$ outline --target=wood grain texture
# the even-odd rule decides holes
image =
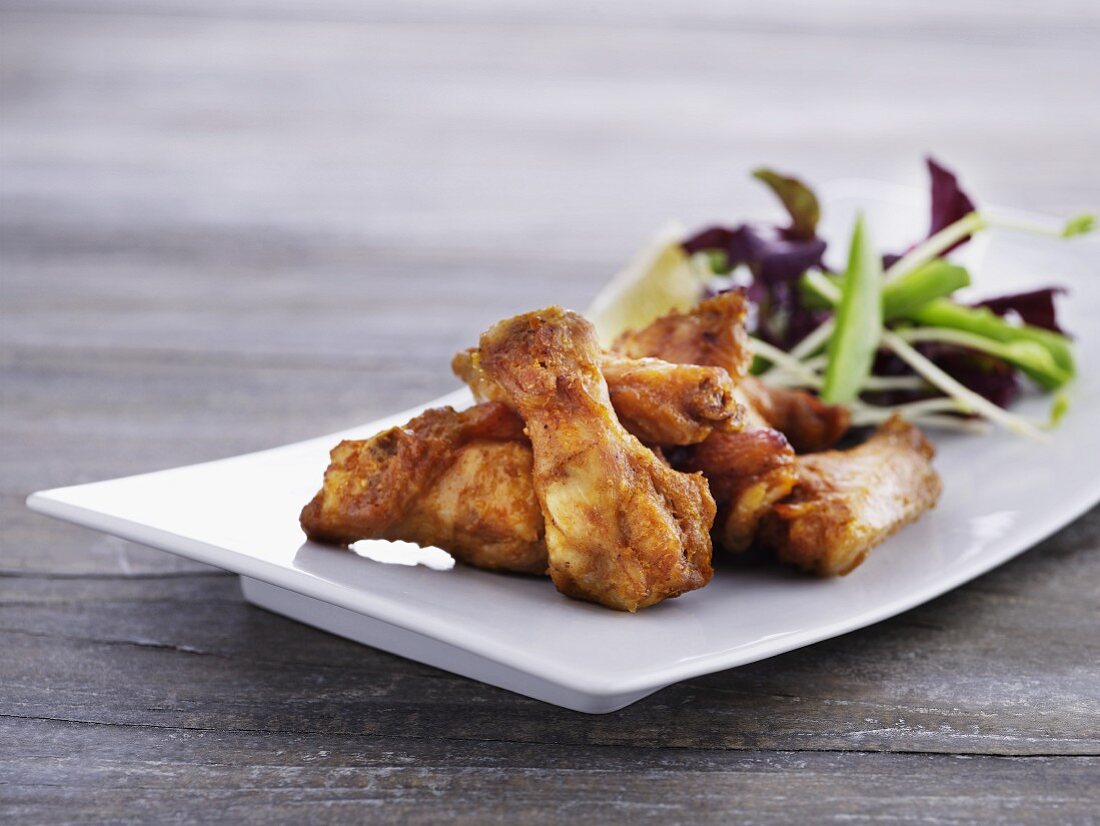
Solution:
[[[907,812],[920,812],[923,823],[1087,822],[1091,815],[1091,785],[1100,766],[1098,757],[995,758],[942,755],[880,755],[863,752],[723,752],[677,749],[659,752],[517,743],[378,738],[365,747],[361,737],[285,734],[273,750],[270,736],[251,732],[173,730],[130,727],[103,730],[98,726],[40,720],[0,720],[0,760],[19,758],[24,769],[12,779],[6,813],[52,816],[55,823],[98,822],[104,810],[120,813],[115,822],[185,822],[195,819],[198,805],[205,820],[253,824],[279,822],[341,823],[364,818],[411,824],[557,823],[580,820],[597,823],[773,823],[881,820],[916,822]],[[32,739],[45,751],[64,755],[55,759],[20,755],[10,744]],[[45,788],[61,771],[76,782],[61,788]]]
[[[1100,508],[982,579],[891,621],[775,659],[675,685],[624,711],[597,718],[574,714],[328,636],[244,605],[235,579],[195,563],[32,515],[21,500],[38,488],[135,473],[267,447],[366,421],[451,389],[448,356],[500,315],[554,302],[582,308],[612,271],[667,217],[693,222],[773,210],[745,173],[763,161],[820,180],[859,176],[920,183],[920,155],[930,149],[960,169],[984,200],[1065,214],[1095,207],[1100,196],[1100,13],[1094,3],[867,2],[673,3],[407,2],[191,0],[0,0],[0,820],[23,823],[382,821],[400,823],[564,822],[1095,822],[1100,744]]]

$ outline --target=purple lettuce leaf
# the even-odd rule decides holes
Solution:
[[[1065,289],[1054,287],[1001,296],[984,300],[973,306],[985,307],[1000,316],[1016,316],[1025,324],[1045,329],[1065,335],[1065,331],[1057,323],[1054,295],[1067,293]]]
[[[824,240],[817,238],[795,240],[782,237],[763,238],[758,235],[755,260],[747,262],[753,272],[754,278],[766,284],[779,284],[792,285],[809,269],[822,266],[822,258],[827,246]]]
[[[942,369],[965,386],[1002,408],[1007,408],[1018,396],[1020,391],[1019,372],[1010,364],[991,355],[956,346],[938,343],[928,343],[923,353]]]
[[[700,252],[715,253],[722,272],[729,272],[742,265],[748,268],[753,278],[745,291],[755,307],[753,332],[771,343],[788,349],[820,324],[829,314],[803,308],[796,281],[810,268],[824,269],[823,258],[827,242],[815,236],[821,208],[815,194],[799,180],[764,169],[758,169],[752,174],[772,190],[783,204],[791,220],[790,226],[764,228],[745,223],[737,226],[710,226],[683,241],[682,248],[690,255]]]
[[[797,281],[808,269],[821,266],[827,242],[819,238],[798,239],[787,237],[781,229],[764,230],[745,224],[735,227],[712,226],[683,241],[682,247],[689,254],[700,252],[719,252],[724,256],[726,267],[731,270],[741,265],[747,266],[753,277],[747,289],[748,297],[757,307],[755,332],[770,343],[789,349],[822,322],[829,314],[802,308]]]
[[[955,174],[940,164],[932,156],[927,156],[926,160],[931,180],[931,223],[929,237],[976,210],[974,203],[962,189]],[[950,248],[947,252],[968,240],[968,236]]]
[[[681,246],[687,254],[691,255],[700,252],[719,252],[724,255],[726,271],[730,271],[743,264],[751,264],[762,253],[761,242],[755,230],[746,224],[736,227],[712,226],[701,231],[682,242]]]
[[[965,386],[1002,408],[1006,408],[1018,397],[1020,390],[1019,373],[1012,365],[994,356],[955,345],[937,342],[923,342],[915,346],[919,352]],[[921,390],[905,390],[883,391],[863,394],[862,398],[869,403],[885,405],[902,404],[943,395],[933,388]],[[896,376],[915,375],[907,363],[888,350],[879,350],[872,369],[873,374],[881,376]]]
[[[931,190],[931,209],[930,228],[926,238],[931,236],[958,220],[975,211],[976,208],[972,200],[962,189],[955,174],[930,156],[926,156],[926,163],[930,174]],[[888,269],[903,256],[896,253],[885,253],[883,257],[883,268]],[[948,254],[962,244],[969,240],[970,236],[966,236],[946,250],[943,255]],[[905,252],[917,245],[912,244]]]
[[[735,227],[714,226],[704,229],[682,242],[683,249],[689,254],[705,251],[718,251],[724,253],[727,265],[730,270],[743,264],[750,268],[755,280],[764,282],[764,286],[795,281],[809,268],[819,266],[827,244],[821,238],[796,239],[786,238],[780,230],[766,232],[747,224]]]

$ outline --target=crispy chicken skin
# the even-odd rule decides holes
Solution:
[[[459,351],[452,359],[451,366],[453,374],[469,387],[475,399],[480,402],[493,401],[507,403],[508,397],[504,390],[487,376],[480,363],[480,354],[477,346]]]
[[[331,453],[331,463],[325,475],[323,488],[301,513],[301,526],[310,540],[343,545],[362,539],[403,540],[443,548],[463,562],[483,568],[541,574],[547,569],[542,513],[532,487],[532,452],[520,419],[505,405],[494,401],[459,413],[448,407],[426,411],[402,427],[395,427],[366,440],[341,442]]]
[[[724,368],[737,383],[736,398],[747,410],[746,420],[749,425],[773,427],[783,433],[798,453],[825,449],[833,445],[847,430],[850,418],[846,407],[822,403],[817,397],[803,391],[774,387],[746,374],[753,355],[744,324],[747,306],[745,296],[736,290],[704,300],[688,312],[674,312],[659,318],[643,329],[622,334],[612,346],[612,351],[635,358],[654,357],[675,363],[712,366]]]
[[[752,360],[752,353],[744,322],[747,311],[747,300],[740,291],[731,291],[703,300],[688,312],[672,312],[655,320],[642,329],[622,333],[612,345],[612,352],[635,358],[653,357],[674,363],[721,367],[736,381],[745,375]]]
[[[824,452],[797,457],[798,480],[790,496],[775,506],[762,522],[758,536],[763,546],[773,549],[779,558],[823,576],[847,574],[861,563],[872,548],[905,525],[912,523],[937,503],[943,484],[930,463],[935,450],[917,427],[895,416],[879,427],[867,442],[849,450]]]
[[[624,427],[646,444],[661,446],[688,445],[700,442],[715,432],[735,432],[743,427],[744,408],[735,400],[735,388],[728,374],[722,368],[673,364],[655,358],[635,359],[607,356],[601,360],[601,368],[608,385],[612,405]]]
[[[692,448],[672,452],[673,464],[679,469],[702,472],[709,482],[718,510],[713,538],[723,551],[739,552],[749,548],[761,519],[774,503],[788,494],[794,483],[794,452],[787,439],[756,408],[752,400],[760,392],[746,392],[744,384],[756,381],[745,375],[752,356],[744,324],[747,305],[743,293],[733,291],[703,301],[686,313],[674,312],[660,318],[641,330],[624,333],[613,345],[613,351],[637,358],[652,356],[678,363],[690,363],[722,368],[736,379],[735,396],[745,409],[747,426],[738,432],[715,433]]]
[[[634,359],[605,353],[600,359],[600,367],[607,382],[612,405],[623,426],[648,446],[668,446],[694,444],[702,441],[713,432],[738,431],[743,425],[744,408],[735,400],[736,390],[728,374],[721,368],[671,363],[652,358]],[[481,366],[478,351],[474,348],[458,352],[452,361],[453,372],[469,386],[478,400],[506,400],[505,391],[487,377]]]
[[[717,547],[724,551],[738,553],[747,550],[753,542],[760,522],[776,503],[790,493],[797,478],[794,452],[783,434],[771,428],[750,427],[738,433],[726,434],[716,433],[702,443],[679,451],[673,457],[673,465],[680,470],[701,472],[707,479],[719,511],[712,534]]]
[[[827,404],[810,393],[773,386],[756,377],[746,376],[738,385],[738,398],[745,407],[753,411],[768,425],[783,433],[797,453],[805,453],[823,450],[833,446],[849,428],[850,412],[846,406]]]
[[[499,386],[523,419],[532,444],[534,488],[544,514],[550,575],[561,593],[629,612],[704,586],[712,578],[710,531],[716,509],[703,476],[673,471],[623,427],[612,410],[607,385],[600,371],[600,351],[594,327],[579,315],[554,307],[499,322],[480,338],[480,363],[489,379]]]

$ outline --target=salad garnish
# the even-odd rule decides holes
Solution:
[[[660,311],[733,288],[744,289],[754,308],[748,323],[756,353],[752,372],[775,384],[813,391],[829,402],[848,404],[855,424],[876,424],[896,413],[926,426],[970,430],[996,425],[1038,439],[1064,415],[1069,403],[1063,391],[1077,374],[1072,341],[1057,320],[1056,298],[1066,293],[1062,287],[1046,286],[968,303],[958,293],[973,284],[969,271],[948,256],[976,235],[995,229],[1028,232],[1060,239],[1078,237],[1096,229],[1095,215],[1078,215],[1055,227],[1004,218],[978,208],[952,171],[930,157],[931,211],[928,234],[908,249],[884,254],[874,246],[865,217],[859,214],[851,233],[845,270],[835,272],[824,262],[828,243],[817,233],[822,209],[814,190],[798,179],[763,167],[752,174],[778,197],[790,221],[781,226],[714,225],[676,240],[665,239],[635,263],[627,278],[593,307],[602,336],[612,336],[630,323],[644,324]],[[1035,421],[1007,410],[1020,393],[1021,378],[1053,396],[1049,421]],[[675,299],[658,308],[653,301],[658,292]],[[649,267],[646,261],[660,262],[660,276]],[[618,301],[617,313],[606,309]]]

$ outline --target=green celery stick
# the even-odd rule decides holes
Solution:
[[[875,353],[879,344],[883,328],[882,267],[880,255],[871,243],[865,227],[863,215],[859,214],[853,231],[841,298],[836,313],[836,326],[827,348],[828,359],[821,396],[828,403],[849,403],[857,397],[864,382],[870,373]]]

